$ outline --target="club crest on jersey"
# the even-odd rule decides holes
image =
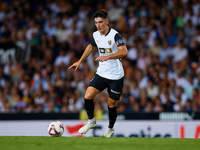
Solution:
[[[112,43],[112,41],[110,40],[108,40],[108,44],[111,45]]]

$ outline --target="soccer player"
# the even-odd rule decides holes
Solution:
[[[109,121],[108,129],[106,131],[104,135],[106,137],[112,137],[114,133],[114,126],[117,116],[117,109],[116,111],[117,104],[117,100],[119,100],[122,93],[123,84],[124,78],[124,72],[123,67],[121,62],[121,58],[127,55],[127,49],[120,34],[116,30],[109,28],[108,23],[109,25],[108,15],[106,11],[102,10],[98,10],[93,14],[95,24],[97,31],[93,33],[93,37],[90,44],[86,48],[83,54],[79,60],[71,65],[68,69],[71,70],[76,70],[85,59],[90,55],[93,50],[97,47],[100,55],[95,61],[99,61],[99,66],[94,77],[91,81],[87,89],[84,97],[85,103],[85,107],[88,117],[88,121],[83,127],[79,129],[79,133],[84,134],[90,129],[96,127],[96,122],[94,118],[94,104],[93,100],[95,96],[106,88],[109,95],[108,99]]]

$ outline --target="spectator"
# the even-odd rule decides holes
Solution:
[[[181,105],[183,105],[184,106],[188,98],[186,94],[185,95],[184,91],[182,87],[177,87],[177,96],[180,96],[181,100]]]
[[[199,45],[198,41],[194,41],[193,45],[192,46],[189,50],[189,55],[191,63],[192,62],[198,62],[198,60],[200,56],[199,47],[200,49],[200,43]]]
[[[174,108],[174,102],[171,101],[173,100],[171,100],[168,92],[164,93],[164,94],[166,101],[166,102],[163,106],[164,110],[167,112],[173,112],[174,111],[173,106]]]
[[[175,95],[172,93],[168,93],[169,92],[168,89],[168,85],[166,84],[164,85],[163,85],[160,91],[160,97],[162,105],[166,104],[167,100],[165,95],[166,95],[167,92],[169,95],[170,98],[169,99],[173,102],[175,102]]]
[[[145,50],[141,50],[139,54],[138,55],[137,62],[136,67],[137,65],[137,68],[141,69],[143,72],[145,70],[148,62],[148,58],[147,53]]]
[[[159,97],[157,97],[154,99],[154,103],[153,110],[155,112],[160,112],[164,111],[164,109],[162,105],[161,100]]]
[[[177,35],[173,34],[172,29],[167,29],[166,34],[166,40],[169,44],[170,46],[174,46],[176,44],[177,40]]]
[[[130,87],[126,84],[124,84],[123,89],[122,96],[123,94],[123,102],[124,104],[128,104],[129,102],[129,98],[131,94],[130,93]]]
[[[190,100],[191,98],[192,100],[192,93],[195,88],[198,88],[198,86],[194,84],[194,79],[193,74],[188,74],[187,76],[187,80],[189,84],[188,85],[188,86],[184,88],[184,92]]]
[[[75,105],[76,110],[79,111],[83,109],[84,98],[82,97],[80,91],[76,90],[75,93],[76,98]]]
[[[185,105],[184,108],[185,112],[192,113],[193,111],[192,104],[191,100],[187,100]]]
[[[136,43],[134,42],[131,46],[129,50],[128,51],[128,55],[127,56],[129,59],[132,66],[135,66],[137,62],[137,58],[138,52],[137,53]]]
[[[135,97],[136,98],[140,97],[139,96],[139,91],[138,82],[135,80],[132,81],[131,92],[130,90],[131,95]]]
[[[10,111],[10,105],[8,101],[5,97],[0,96],[1,97],[0,100],[0,112],[3,113],[9,113]]]
[[[110,21],[118,21],[123,11],[122,8],[120,8],[117,4],[113,3],[113,7],[109,9],[108,13],[108,17]]]
[[[159,95],[159,89],[157,85],[155,85],[153,80],[148,80],[147,92],[147,96],[152,99],[153,99]]]
[[[173,106],[173,110],[176,112],[182,112],[184,109],[183,105],[181,103],[181,97],[179,96],[176,97],[176,102]]]
[[[26,103],[22,101],[21,96],[19,95],[17,95],[16,100],[17,101],[16,108],[17,110],[15,111],[20,112],[24,112],[25,111]]]
[[[55,35],[56,38],[58,43],[67,42],[69,42],[69,38],[70,38],[67,30],[64,26],[63,23],[59,22],[58,24],[57,22],[57,29]]]
[[[199,45],[200,43],[200,32],[199,28],[195,28],[195,33],[192,35],[190,45],[188,46],[193,47],[194,47],[194,42],[197,41]]]
[[[49,20],[50,21],[47,21],[44,25],[44,32],[48,33],[47,34],[47,36],[50,36],[48,37],[53,36],[56,34],[57,30],[57,28],[53,22]]]
[[[4,65],[4,70],[3,71],[4,75],[6,75],[9,79],[11,76],[12,72],[14,68],[14,65],[12,59],[9,57],[5,66]]]
[[[178,15],[176,19],[176,25],[179,29],[180,28],[184,27],[184,13],[183,9],[178,9]]]
[[[119,102],[121,103],[118,103],[117,110],[117,112],[121,113],[125,112],[126,108],[126,106],[123,102]]]
[[[153,110],[153,106],[152,102],[147,102],[146,106],[144,110],[144,112],[152,112]]]
[[[38,30],[37,28],[34,20],[31,20],[29,23],[29,27],[26,33],[26,36],[27,40],[31,40],[35,37],[32,35],[37,35],[39,31]]]
[[[149,33],[146,35],[148,35],[148,39],[147,43],[148,47],[152,47],[155,46],[156,30],[156,26],[154,24],[150,24],[149,27]]]
[[[4,88],[4,87],[6,83],[6,79],[3,73],[3,68],[4,67],[0,66],[0,87]]]
[[[194,102],[199,103],[200,99],[200,95],[198,89],[196,87],[192,92],[192,98],[191,98]]]
[[[172,54],[173,58],[172,61],[175,62],[180,62],[188,56],[188,49],[184,47],[184,45],[183,41],[179,41],[178,45],[173,49]]]
[[[133,108],[133,112],[140,112],[140,107],[139,103],[135,102],[137,103],[134,103]]]
[[[42,106],[45,102],[45,98],[44,100],[43,94],[44,94],[42,90],[41,89],[37,91],[36,96],[34,100],[35,104],[42,104]]]
[[[140,89],[142,89],[146,87],[147,85],[148,79],[145,75],[144,77],[144,73],[140,70],[138,70],[140,69],[136,70],[136,77],[135,77],[138,83],[139,90]]]
[[[154,41],[153,47],[152,45],[149,49],[149,52],[153,54],[154,55],[159,55],[161,48],[159,39],[155,38]]]
[[[132,110],[134,105],[137,101],[137,100],[132,94],[129,98],[129,102],[128,106],[126,110],[128,112],[132,112],[134,110]]]
[[[183,75],[183,70],[179,69],[176,71],[176,75],[177,75],[175,79],[176,79],[176,85],[179,86],[184,89],[191,84],[189,84],[189,83]]]
[[[137,17],[136,17],[134,12],[132,11],[129,12],[129,17],[128,21],[130,29],[133,29],[135,25],[135,24],[138,20]]]
[[[59,111],[59,110],[55,105],[54,99],[53,101],[52,99],[47,102],[47,106],[44,110],[45,113],[58,113]]]
[[[195,27],[192,25],[191,20],[188,20],[185,24],[184,31],[185,35],[185,39],[186,38],[190,39],[188,40],[191,41],[191,37],[195,34]],[[190,44],[190,43],[191,42],[187,43]]]

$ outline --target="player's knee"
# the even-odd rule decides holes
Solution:
[[[94,97],[94,95],[90,93],[85,93],[85,94],[84,98],[87,99],[93,99]]]
[[[87,99],[94,99],[94,97],[100,92],[98,90],[92,87],[88,87],[85,94],[84,98]]]
[[[108,106],[109,108],[113,108],[117,106],[117,101],[108,101]]]

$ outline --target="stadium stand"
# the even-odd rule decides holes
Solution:
[[[25,0],[0,0],[0,106],[0,113],[55,113],[78,112],[85,108],[83,98],[86,88],[98,65],[94,60],[98,55],[98,50],[94,51],[80,67],[76,72],[71,72],[67,70],[70,64],[77,61],[82,54],[86,45],[90,43],[90,39],[95,28],[92,15],[97,9],[107,9],[110,21],[109,26],[118,30],[121,34],[127,46],[128,52],[128,56],[122,60],[125,71],[125,80],[123,92],[117,108],[119,113],[132,112],[199,112],[200,108],[200,13],[200,4],[198,0],[118,0],[98,0],[94,1],[84,0],[37,0],[33,1]],[[103,92],[95,98],[95,110],[107,112],[106,92]]]

